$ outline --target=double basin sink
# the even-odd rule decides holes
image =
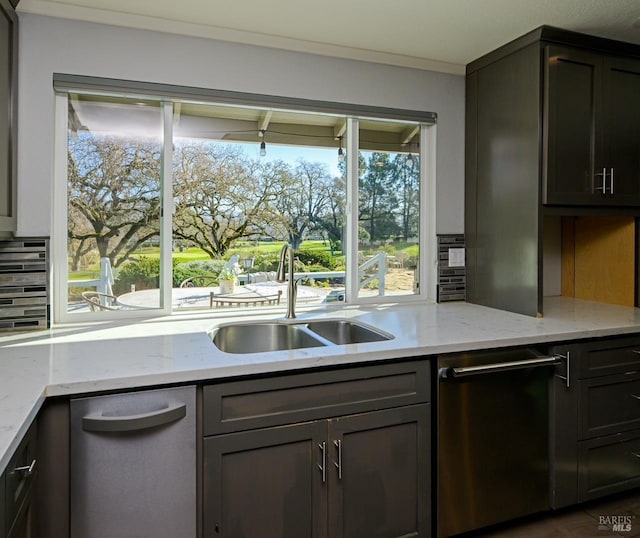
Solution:
[[[211,333],[213,342],[217,348],[226,353],[238,354],[299,349],[304,348],[386,341],[394,337],[362,323],[349,320],[338,319],[339,320],[274,321],[247,323],[238,323],[220,326]]]

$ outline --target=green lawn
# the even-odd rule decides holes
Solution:
[[[285,242],[259,242],[239,241],[236,246],[228,251],[226,258],[236,253],[241,259],[257,255],[278,254]],[[210,258],[203,250],[197,247],[190,247],[181,251],[177,249],[173,251],[172,258],[178,263],[183,263],[195,261],[209,260]],[[79,280],[99,278],[99,263],[95,267],[70,274],[69,278],[73,280]],[[311,250],[316,250],[330,252],[329,243],[321,240],[303,241],[301,248]],[[160,247],[147,247],[139,250],[132,258],[143,256],[153,259],[160,258]],[[398,252],[402,251],[411,256],[418,256],[418,245],[406,243],[397,243],[393,245]]]
[[[100,278],[99,264],[97,270],[87,270],[70,273],[69,278],[71,280],[92,280]]]

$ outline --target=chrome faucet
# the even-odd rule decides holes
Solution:
[[[287,272],[285,268],[285,263],[288,254],[288,276],[287,299],[287,308],[286,319],[296,319],[295,307],[297,292],[297,283],[294,276],[294,254],[293,247],[286,243],[282,248],[280,252],[278,269],[276,278],[277,282],[282,283],[286,282]]]

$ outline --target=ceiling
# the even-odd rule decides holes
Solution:
[[[462,74],[464,64],[543,24],[640,44],[640,0],[320,0],[313,2],[296,0],[66,0],[21,0],[17,11],[163,31],[355,59]]]

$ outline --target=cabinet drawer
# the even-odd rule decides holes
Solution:
[[[6,482],[5,491],[5,512],[6,530],[8,531],[12,524],[31,488],[36,472],[36,427],[34,423],[30,428],[9,462],[5,472],[5,478]]]
[[[586,378],[626,372],[640,370],[640,338],[636,337],[631,337],[616,339],[609,339],[601,341],[587,343],[583,345],[583,351],[580,363],[580,378]]]
[[[584,439],[613,434],[640,428],[640,372],[608,376],[580,381],[580,419],[579,438]]]
[[[210,435],[272,426],[420,403],[428,401],[430,388],[429,360],[418,362],[375,366],[306,374],[296,374],[271,378],[217,384],[204,387],[203,397],[204,401],[203,424],[205,435]]]
[[[640,485],[640,431],[632,432],[585,441],[579,442],[579,475],[578,480],[579,498],[580,502],[636,487]]]

